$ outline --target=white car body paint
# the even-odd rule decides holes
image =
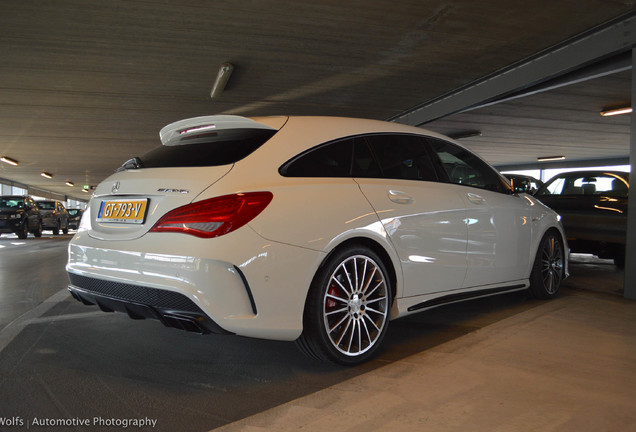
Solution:
[[[368,120],[310,117],[268,117],[249,120],[280,131],[246,158],[230,165],[210,167],[133,169],[113,174],[97,187],[78,231],[69,245],[68,272],[76,275],[175,292],[186,296],[226,331],[245,336],[281,340],[296,340],[303,330],[303,312],[311,282],[325,258],[345,241],[363,239],[374,242],[384,251],[395,276],[395,296],[390,318],[395,318],[428,308],[412,308],[423,302],[448,295],[480,291],[489,296],[496,288],[526,289],[540,239],[549,228],[563,233],[555,213],[527,195],[508,195],[447,183],[365,178],[292,178],[280,176],[278,168],[297,154],[337,138],[377,132],[392,132],[431,136],[453,142],[440,135],[405,125]],[[257,191],[271,191],[273,199],[263,212],[245,226],[223,236],[206,239],[178,233],[147,232],[161,217],[173,208],[223,195]],[[148,198],[147,218],[142,225],[97,223],[95,217],[103,200],[121,198]],[[163,128],[162,133],[172,145],[179,145],[174,130]],[[196,127],[197,122],[185,122],[181,126]]]

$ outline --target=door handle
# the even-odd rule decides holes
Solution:
[[[389,190],[388,195],[389,199],[394,202],[400,204],[409,204],[413,202],[414,200],[411,196],[403,192],[394,190]]]
[[[481,205],[485,204],[486,202],[485,198],[484,198],[479,195],[471,193],[468,193],[467,196],[469,201],[474,204]]]

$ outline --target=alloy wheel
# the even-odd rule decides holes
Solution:
[[[561,244],[555,235],[550,235],[543,244],[541,259],[541,274],[545,290],[549,294],[554,294],[559,288],[562,279],[563,271],[563,254]]]
[[[381,336],[388,318],[389,298],[385,276],[375,261],[369,257],[362,255],[354,255],[346,259],[339,264],[329,279],[323,300],[323,317],[324,327],[329,340],[333,347],[346,356],[358,356],[372,349]]]

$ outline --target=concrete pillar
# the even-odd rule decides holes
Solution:
[[[624,286],[624,297],[632,300],[636,300],[636,193],[634,193],[636,185],[636,173],[633,168],[636,161],[636,112],[632,112],[631,117],[630,144],[630,163],[632,170],[630,177],[630,186],[628,212],[627,243],[626,250],[626,260]],[[632,107],[636,102],[636,47],[632,51],[632,76],[631,93]]]

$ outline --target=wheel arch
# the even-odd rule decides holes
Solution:
[[[559,238],[561,239],[561,243],[563,248],[563,257],[564,261],[562,278],[564,279],[569,276],[569,265],[568,267],[569,259],[569,249],[567,239],[564,231],[556,226],[548,226],[544,231],[542,235],[539,237],[539,241],[535,249],[535,256],[541,246],[542,241],[544,237],[548,234],[552,232],[558,234]]]
[[[349,366],[364,362],[374,354],[386,334],[388,323],[392,319],[397,289],[398,279],[394,261],[389,251],[384,248],[381,243],[367,237],[351,237],[339,243],[328,251],[321,261],[311,279],[311,283],[306,296],[302,316],[303,329],[301,334],[295,342],[302,352],[313,358],[332,361],[338,364]],[[330,331],[325,333],[325,317],[318,318],[316,310],[318,298],[316,294],[321,294],[321,287],[325,287],[324,280],[331,277],[331,265],[337,264],[334,268],[339,267],[342,258],[349,259],[357,255],[356,252],[365,253],[355,248],[363,248],[371,252],[369,254],[374,261],[379,260],[378,264],[385,268],[388,281],[390,298],[385,306],[381,325],[374,325],[378,332],[367,331],[367,339],[359,335],[363,332],[360,326],[358,341],[367,340],[368,344],[364,351],[359,351],[357,355],[342,354],[341,348],[336,347],[342,337],[337,342],[329,337]],[[342,334],[346,333],[349,327],[348,323]],[[351,352],[351,342],[347,352]],[[356,326],[354,324],[351,328],[355,331]],[[350,305],[348,314],[352,313]],[[356,315],[355,319],[362,319]]]
[[[368,248],[379,256],[387,270],[391,289],[391,305],[394,302],[397,295],[398,279],[398,274],[396,268],[396,263],[384,246],[375,240],[368,237],[359,236],[346,239],[338,244],[329,251],[323,259],[313,275],[311,285],[313,286],[315,281],[319,274],[321,269],[323,268],[333,255],[346,248],[360,246]]]
[[[569,276],[569,249],[568,244],[564,230],[560,227],[555,225],[550,225],[545,227],[540,236],[536,236],[536,243],[533,247],[532,254],[532,261],[530,264],[530,279],[534,266],[534,262],[544,239],[546,235],[553,233],[557,234],[561,241],[563,252],[563,258],[564,262],[562,272],[562,278],[565,279]]]

